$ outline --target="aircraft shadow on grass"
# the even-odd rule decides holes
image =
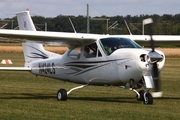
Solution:
[[[135,98],[133,97],[70,97],[68,98],[72,100],[76,100],[91,101],[106,102],[112,102],[127,103],[140,103],[138,101],[134,101]]]
[[[35,94],[23,93],[0,93],[0,99],[49,99],[54,98],[52,99],[56,98],[56,96],[49,94],[43,94],[39,93]]]
[[[34,94],[24,93],[0,93],[0,99],[28,99],[26,100],[31,99],[56,99],[56,96],[51,94],[44,94],[38,93]],[[67,97],[70,99],[68,100],[76,100],[91,101],[109,102],[116,102],[131,103],[138,103],[138,101],[134,101],[135,98],[133,97],[76,97],[72,96],[70,97],[71,96]]]
[[[76,100],[91,101],[107,102],[112,102],[127,103],[142,103],[138,101],[134,101],[135,98],[133,97],[96,97],[98,96],[94,97],[82,97],[68,96],[69,100]],[[44,94],[38,93],[34,94],[26,93],[0,93],[0,99],[28,99],[26,100],[31,99],[56,99],[56,96],[51,94]],[[158,100],[180,100],[180,97],[162,97],[160,98],[155,98]]]

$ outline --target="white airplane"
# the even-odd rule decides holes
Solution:
[[[69,94],[73,91],[77,89],[85,87],[89,85],[102,86],[115,86],[127,89],[134,91],[137,95],[137,100],[141,100],[145,104],[153,104],[153,98],[150,92],[150,88],[155,88],[156,94],[162,94],[159,87],[159,80],[158,76],[164,65],[165,61],[165,56],[163,52],[154,49],[152,44],[152,50],[148,50],[143,48],[133,40],[138,40],[142,41],[149,40],[153,37],[159,40],[164,38],[164,36],[152,36],[118,35],[100,35],[94,34],[76,33],[54,32],[50,32],[36,31],[36,30],[29,14],[29,12],[23,12],[16,15],[23,19],[18,19],[18,23],[21,30],[10,30],[0,29],[0,37],[12,38],[16,38],[28,40],[32,40],[38,42],[53,42],[68,46],[69,50],[62,55],[61,55],[44,50],[42,44],[32,42],[28,42],[22,43],[24,54],[25,62],[24,67],[0,67],[0,70],[26,71],[30,71],[32,74],[36,75],[49,77],[61,80],[67,82],[72,82],[77,83],[83,85],[73,88],[67,92],[64,88],[57,91],[57,100],[67,100]],[[174,36],[164,40],[170,40],[179,41],[178,36]],[[145,89],[138,92],[136,89],[143,87]],[[147,24],[151,23],[151,21],[147,20]]]

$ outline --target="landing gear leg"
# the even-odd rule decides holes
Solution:
[[[89,85],[87,84],[85,85],[84,85],[73,88],[67,92],[68,95],[73,91],[77,89],[83,88]]]
[[[139,101],[143,101],[143,103],[147,105],[148,104],[153,104],[153,97],[152,96],[149,92],[149,90],[146,86],[144,79],[142,79],[143,85],[145,89],[146,90],[140,90],[138,93],[134,88],[133,91],[135,91],[137,95],[136,96],[137,100]]]
[[[138,94],[137,93],[136,97],[138,101],[143,101],[144,100],[144,96],[143,98],[145,91],[143,90],[139,90],[141,91],[137,92]]]
[[[73,91],[77,89],[83,88],[89,85],[87,84],[85,85],[84,85],[73,88],[67,92],[65,89],[62,89],[58,90],[57,95],[57,100],[60,101],[66,101],[69,94]]]
[[[139,101],[143,101],[143,103],[147,105],[148,104],[153,104],[153,98],[151,94],[150,95],[149,91],[140,90],[138,93],[134,88],[133,91],[135,91],[137,95],[136,96],[137,100]]]
[[[145,84],[144,76],[142,79],[144,86],[145,89],[144,94],[142,91],[143,98],[142,96],[143,100],[142,98],[144,104],[147,104],[145,105],[149,104],[153,104],[153,98],[151,94],[150,95],[149,90],[146,86],[146,82]]]
[[[142,101],[143,101],[143,103],[147,105],[148,104],[153,104],[153,98],[151,94],[149,93],[149,89],[147,88],[143,77],[142,79],[143,85],[145,89],[146,90],[140,90],[138,93],[140,94],[137,94],[136,98],[137,96],[137,100]],[[138,95],[139,95],[139,96],[138,97]]]
[[[145,92],[143,98],[144,98],[143,103],[147,105],[148,104],[153,104],[153,99],[152,95],[148,92]]]

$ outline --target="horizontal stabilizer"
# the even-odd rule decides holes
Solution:
[[[0,67],[0,71],[31,71],[31,68],[25,67]]]

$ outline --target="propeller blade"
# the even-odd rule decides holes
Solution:
[[[148,25],[150,26],[149,29],[150,36],[151,40],[150,41],[152,52],[156,51],[155,50],[154,39],[153,41],[152,34],[153,34],[152,29],[152,24]]]
[[[152,65],[152,72],[151,72],[153,76],[154,84],[154,93],[152,93],[152,96],[155,97],[160,97],[162,96],[162,92],[160,92],[160,80],[159,75],[158,66],[157,62],[163,59],[163,56],[162,56],[158,53],[155,51],[155,47],[154,42],[152,35],[153,35],[152,25],[153,21],[152,18],[148,18],[147,20],[146,18],[143,22],[144,24],[148,24],[148,28],[149,32],[148,30],[151,39],[150,42],[151,47],[152,51],[150,53],[149,51],[150,61]]]
[[[152,18],[148,18],[144,20],[143,21],[143,25],[148,25],[148,32],[150,36],[151,39],[150,42],[152,50],[153,53],[154,51],[154,47],[155,49],[154,42],[154,41],[152,37],[153,32],[152,29],[152,25],[153,21]]]
[[[159,74],[158,69],[158,67],[157,62],[154,62],[153,65],[153,69],[152,67],[153,73],[154,87],[154,93],[153,91],[152,96],[155,98],[163,96],[162,95],[161,87]]]
[[[157,62],[154,62],[153,65],[153,69],[152,67],[153,72],[154,86],[154,92],[159,92],[160,90],[160,82],[158,69]]]

